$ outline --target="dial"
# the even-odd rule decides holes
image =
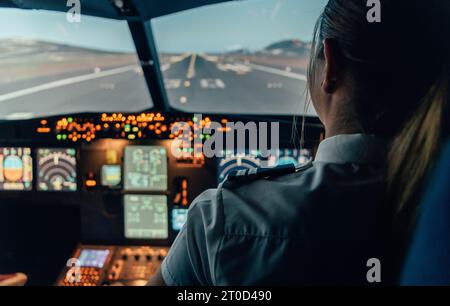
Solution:
[[[77,189],[76,154],[76,150],[71,148],[69,149],[38,149],[37,153],[38,157],[38,191],[76,191]]]

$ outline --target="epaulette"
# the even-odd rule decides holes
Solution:
[[[261,179],[271,179],[279,177],[286,175],[304,171],[312,166],[312,161],[308,162],[308,163],[298,166],[291,164],[283,165],[275,167],[267,168],[260,168],[241,170],[234,171],[229,174],[225,180],[222,186],[226,188],[231,188],[252,182]]]

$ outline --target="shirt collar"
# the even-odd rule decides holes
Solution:
[[[382,159],[385,148],[383,140],[373,135],[361,134],[351,134],[347,135],[339,135],[328,138],[320,143],[315,159],[315,162],[333,163],[342,164],[350,163],[357,164],[367,164],[380,163]]]

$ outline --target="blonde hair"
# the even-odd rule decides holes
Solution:
[[[352,78],[352,96],[356,118],[366,133],[375,134],[386,138],[391,142],[386,157],[386,180],[388,200],[396,213],[416,201],[425,177],[432,164],[439,148],[444,127],[443,116],[449,97],[449,53],[448,42],[439,38],[450,37],[443,34],[450,28],[446,21],[449,15],[444,3],[439,0],[411,0],[405,5],[399,0],[386,0],[382,1],[383,19],[380,24],[371,24],[366,19],[367,8],[365,0],[330,0],[316,23],[308,73],[309,90],[313,89],[318,59],[323,61],[323,39],[331,39],[335,41],[344,60],[346,70]],[[396,76],[393,71],[397,67],[402,76]],[[417,43],[417,36],[425,39],[421,44]],[[421,58],[427,58],[423,63],[417,60]],[[419,73],[414,73],[414,67]]]

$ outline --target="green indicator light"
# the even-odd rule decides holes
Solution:
[[[56,136],[57,140],[61,140],[62,136],[59,134]]]
[[[62,135],[62,139],[65,140],[67,139],[67,135],[63,134],[65,135]]]
[[[193,122],[197,122],[198,120],[198,118],[197,117],[193,117],[192,121],[193,119]]]
[[[73,120],[73,118],[72,117],[68,117],[68,121],[70,124]]]
[[[202,134],[201,136],[200,134],[200,139],[202,139],[202,141],[205,137],[206,136]]]

